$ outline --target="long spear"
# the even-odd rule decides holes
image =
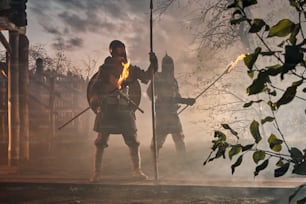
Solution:
[[[152,121],[153,137],[153,141],[154,165],[154,177],[155,181],[158,181],[158,162],[157,147],[156,128],[156,120],[155,101],[155,88],[154,75],[154,71],[152,68],[153,75],[152,73],[151,85],[151,89],[152,107]],[[153,21],[152,17],[153,5],[153,0],[150,0],[150,51],[152,54],[153,50]]]
[[[232,71],[239,61],[244,59],[245,55],[243,54],[242,54],[238,56],[236,60],[232,62],[228,65],[223,73],[218,77],[207,87],[194,98],[196,100],[202,95],[211,87],[226,74]],[[178,114],[182,113],[183,111],[189,107],[189,105],[185,105],[181,110],[179,110]]]

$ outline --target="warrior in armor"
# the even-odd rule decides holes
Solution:
[[[157,154],[162,147],[165,141],[168,134],[171,134],[176,148],[177,153],[180,159],[184,159],[186,151],[184,139],[184,135],[182,130],[182,126],[177,112],[179,108],[179,104],[185,104],[192,105],[195,103],[195,99],[191,98],[182,98],[180,94],[177,81],[174,76],[174,66],[173,59],[166,54],[162,60],[162,71],[155,74],[155,93],[156,101],[155,105],[156,109],[156,136]],[[151,100],[152,95],[151,88],[151,83],[147,90],[147,94]],[[154,151],[153,139],[151,145],[151,150]]]
[[[108,141],[110,134],[122,134],[125,143],[129,148],[133,171],[133,177],[137,179],[145,179],[148,177],[141,171],[141,163],[139,142],[137,139],[137,130],[135,120],[135,104],[139,106],[141,94],[139,80],[143,83],[148,83],[157,69],[158,64],[156,55],[154,53],[150,53],[150,67],[145,71],[136,66],[130,65],[128,67],[128,77],[123,81],[122,85],[118,88],[118,82],[124,68],[124,64],[128,63],[125,46],[120,40],[115,40],[110,43],[109,50],[111,55],[105,59],[104,64],[99,67],[99,71],[93,76],[89,83],[87,96],[90,106],[96,114],[94,129],[98,134],[95,143],[96,148],[94,164],[94,173],[91,179],[94,183],[102,178],[101,169],[103,153],[105,148],[108,147]]]

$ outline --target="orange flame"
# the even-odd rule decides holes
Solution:
[[[128,78],[129,74],[130,60],[128,60],[127,63],[124,63],[122,62],[123,69],[121,75],[120,73],[120,77],[117,82],[117,87],[119,90],[123,87],[121,87],[124,80],[126,80]]]
[[[244,59],[246,56],[245,54],[242,54],[238,56],[235,61],[233,61],[228,65],[226,69],[227,73],[231,72],[236,66],[239,61]]]

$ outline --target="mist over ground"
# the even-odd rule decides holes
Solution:
[[[56,53],[57,43],[62,42],[65,46],[65,53],[80,67],[85,67],[79,59],[83,57],[90,56],[99,63],[90,72],[91,77],[108,54],[108,43],[114,39],[119,39],[126,43],[128,55],[132,63],[146,69],[149,63],[148,55],[149,49],[149,7],[143,1],[29,1],[29,23],[28,32],[31,43],[44,43],[50,53]],[[218,160],[203,166],[204,161],[208,155],[215,130],[221,129],[221,124],[226,123],[239,132],[239,136],[246,144],[252,140],[249,130],[249,125],[252,120],[259,120],[270,113],[264,106],[256,105],[247,109],[243,108],[243,104],[253,99],[258,100],[256,96],[252,98],[247,96],[246,87],[252,81],[247,76],[243,62],[239,62],[233,71],[225,75],[199,98],[193,106],[186,109],[180,116],[184,132],[187,151],[187,160],[185,164],[180,164],[177,160],[174,145],[170,134],[160,152],[159,165],[160,178],[166,178],[201,181],[206,179],[247,180],[254,181],[273,177],[273,169],[266,169],[254,180],[253,173],[255,166],[250,155],[249,162],[245,160],[241,166],[237,168],[235,174],[231,174],[231,162],[227,160]],[[195,97],[223,73],[229,63],[242,53],[253,52],[244,47],[240,41],[225,49],[213,49],[209,47],[198,48],[191,29],[186,29],[191,23],[193,7],[185,7],[175,3],[167,12],[160,17],[155,12],[154,25],[154,50],[160,62],[166,53],[174,60],[175,73],[182,97]],[[93,143],[96,136],[92,129],[95,114],[91,112],[88,127],[88,135],[84,135],[83,144],[77,147],[73,146],[66,149],[62,149],[55,161],[62,165],[63,169],[60,173],[87,178],[92,174],[94,147]],[[303,137],[305,133],[306,122],[305,111],[305,101],[296,98],[289,106],[277,112],[281,128],[288,137],[289,143],[303,148]],[[139,139],[141,143],[142,162],[144,170],[152,179],[153,173],[152,159],[149,147],[152,137],[152,124],[151,103],[145,93],[148,85],[142,84],[142,90],[143,94],[140,106],[145,113],[136,112]],[[130,175],[130,160],[127,147],[124,143],[121,135],[112,135],[103,160],[103,170],[106,176],[123,176]],[[261,16],[271,24],[276,23],[275,19],[286,17],[293,18],[285,0],[261,2],[252,11],[253,16]],[[274,131],[274,127],[261,130],[265,141]],[[306,94],[298,89],[298,96],[305,98]],[[122,12],[118,12],[122,6],[126,9]],[[257,66],[265,66],[267,62],[263,62]],[[47,163],[46,169],[53,168]],[[285,177],[297,177],[289,174]],[[256,48],[254,39],[252,46]]]

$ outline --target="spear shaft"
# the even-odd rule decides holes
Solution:
[[[215,79],[217,80],[215,80],[207,87],[193,99],[197,100],[201,95],[202,95],[211,87],[219,80],[227,73],[228,73],[228,69],[224,71],[220,76]],[[183,111],[189,107],[189,105],[185,105],[184,108],[183,108],[177,113],[179,114],[183,112]]]
[[[157,151],[158,151],[157,147],[156,128],[156,120],[155,101],[155,90],[154,73],[154,69],[152,69],[153,74],[152,72],[151,86],[152,110],[152,123],[153,141],[153,145],[154,163],[154,177],[155,181],[158,181],[158,155]],[[150,51],[152,54],[153,50],[153,21],[152,17],[153,5],[153,0],[150,0]]]

